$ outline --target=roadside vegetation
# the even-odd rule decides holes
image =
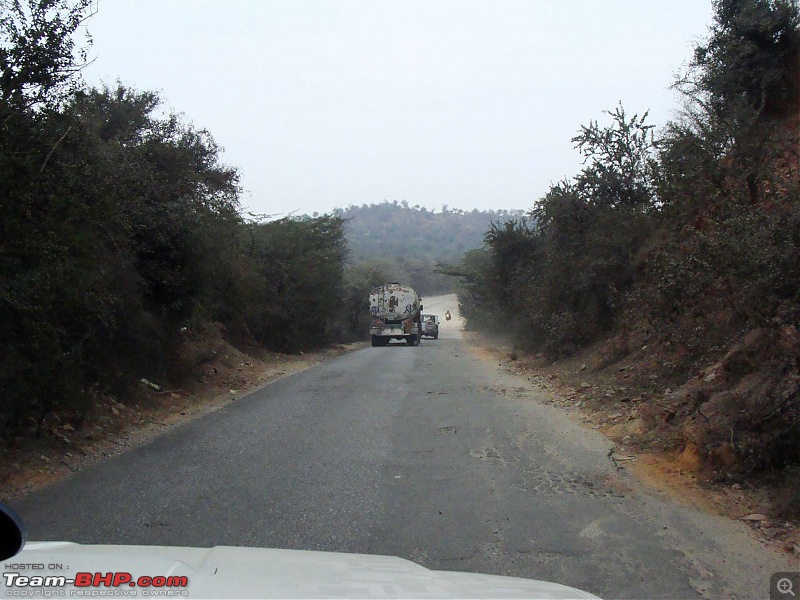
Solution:
[[[262,220],[242,213],[238,170],[226,164],[211,134],[164,110],[159,95],[121,84],[91,89],[80,79],[90,42],[80,36],[93,7],[91,0],[0,0],[0,390],[0,441],[52,434],[54,414],[61,428],[80,429],[95,406],[129,402],[145,385],[204,378],[223,346],[251,356],[263,352],[299,353],[366,337],[369,323],[365,302],[370,288],[389,279],[410,283],[424,295],[449,291],[458,278],[462,312],[471,328],[514,335],[518,347],[547,361],[591,355],[589,373],[642,380],[637,397],[615,383],[599,398],[581,384],[581,398],[605,405],[641,424],[631,436],[641,447],[692,452],[723,477],[798,473],[800,462],[800,195],[800,11],[795,0],[715,0],[715,20],[674,84],[685,102],[681,116],[656,132],[643,112],[630,113],[621,104],[579,130],[572,142],[586,160],[582,171],[553,185],[528,214],[500,211],[429,210],[399,202],[347,207],[330,215]],[[786,505],[800,506],[796,486]]]
[[[372,287],[391,279],[413,284],[424,294],[451,291],[454,279],[435,271],[436,264],[482,244],[482,232],[490,222],[508,217],[507,211],[467,213],[445,207],[438,213],[396,202],[351,207],[326,215],[274,218],[246,216],[240,205],[239,172],[222,161],[222,151],[209,132],[166,110],[157,94],[118,83],[104,88],[87,87],[80,76],[92,42],[85,28],[95,5],[89,0],[0,0],[0,367],[0,441],[53,434],[52,422],[79,429],[95,407],[136,400],[148,386],[204,379],[221,354],[299,353],[368,337],[367,296]]]
[[[334,215],[257,222],[242,215],[238,172],[221,161],[221,150],[210,134],[163,110],[158,95],[119,84],[101,89],[86,87],[79,77],[89,43],[80,36],[93,4],[88,0],[0,0],[0,347],[0,439],[44,433],[48,417],[56,413],[78,428],[99,399],[127,400],[146,381],[176,381],[197,375],[215,357],[220,340],[242,350],[297,353],[365,335],[367,330],[355,314],[355,306],[364,312],[365,289],[384,275],[348,267],[345,219]]]
[[[492,225],[485,237],[485,248],[470,252],[446,272],[462,277],[460,302],[470,327],[483,331],[503,331],[515,338],[518,348],[539,354],[546,363],[576,355],[597,356],[591,367],[602,375],[643,366],[649,390],[639,398],[602,398],[597,401],[619,407],[636,405],[646,426],[636,440],[648,448],[693,450],[704,464],[731,478],[766,473],[797,473],[800,455],[800,185],[798,158],[800,123],[800,10],[793,0],[716,0],[708,37],[699,45],[673,86],[685,101],[681,116],[657,132],[647,121],[647,112],[632,114],[620,105],[579,130],[573,142],[586,161],[581,172],[552,186],[524,218]],[[800,502],[795,485],[791,505]]]

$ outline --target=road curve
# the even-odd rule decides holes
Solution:
[[[538,392],[463,345],[459,320],[443,322],[440,340],[425,340],[416,348],[400,344],[360,350],[278,381],[218,411],[173,430],[146,445],[110,459],[12,504],[30,526],[29,539],[115,544],[228,545],[305,549],[397,555],[436,569],[460,570],[543,579],[581,588],[609,598],[765,597],[771,573],[788,566],[780,556],[758,551],[746,526],[683,507],[646,491],[608,459],[609,441],[536,399]],[[426,312],[458,312],[454,296],[423,299]]]

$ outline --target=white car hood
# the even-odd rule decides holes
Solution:
[[[540,598],[544,599],[595,598],[592,594],[573,588],[542,581],[458,572],[433,571],[409,561],[395,557],[307,551],[232,547],[196,548],[183,547],[84,545],[63,542],[29,542],[20,554],[4,561],[4,573],[17,572],[24,576],[64,575],[69,578],[80,572],[100,573],[129,572],[135,581],[140,576],[187,576],[187,588],[168,588],[190,598]],[[70,590],[80,589],[88,594],[97,591],[103,596],[121,592],[142,597],[148,590],[124,585],[120,588],[74,588],[68,584],[66,596],[70,598]],[[4,577],[0,582],[0,596],[8,597],[11,590]]]

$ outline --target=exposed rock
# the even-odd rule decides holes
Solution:
[[[630,455],[623,455],[612,453],[610,457],[616,462],[622,462],[635,461],[637,457]]]
[[[642,418],[635,418],[614,425],[608,430],[607,435],[613,439],[623,439],[627,436],[639,436],[645,433],[648,429]]]
[[[145,378],[141,378],[141,383],[148,387],[157,391],[161,391],[161,386],[150,381]]]
[[[769,518],[766,515],[758,513],[753,513],[740,518],[742,520],[746,521],[755,522],[765,521]]]
[[[786,532],[783,529],[774,527],[769,527],[762,529],[762,533],[769,538],[775,539],[775,538],[784,536]]]

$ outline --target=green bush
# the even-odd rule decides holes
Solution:
[[[240,214],[238,172],[220,162],[220,150],[209,133],[188,125],[175,115],[159,116],[159,96],[125,87],[86,89],[76,78],[82,53],[72,40],[90,5],[89,1],[17,2],[0,1],[0,227],[0,389],[0,437],[42,423],[49,412],[60,411],[79,422],[98,394],[110,393],[122,398],[141,377],[163,381],[180,375],[178,348],[194,332],[222,330],[235,342],[289,352],[317,347],[343,337],[348,308],[343,296],[343,269],[347,252],[342,218],[286,219],[270,223],[246,223]]]

